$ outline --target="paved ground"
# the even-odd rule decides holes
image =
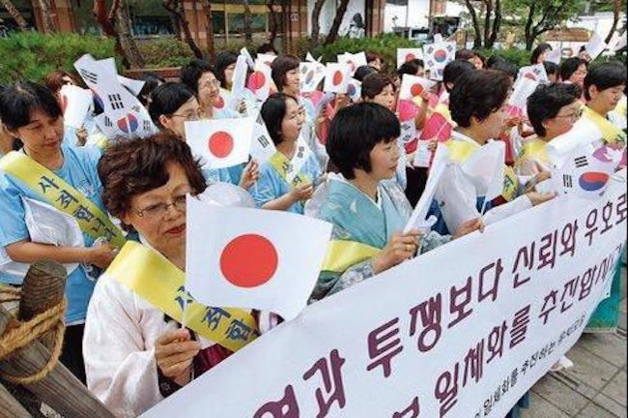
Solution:
[[[627,309],[626,292],[626,269],[624,266],[622,274],[622,291],[621,314],[618,333],[612,334],[584,334],[578,343],[567,355],[576,365],[572,368],[561,372],[548,374],[533,388],[531,408],[523,413],[522,418],[613,418],[618,417],[627,418],[627,368],[626,313]]]

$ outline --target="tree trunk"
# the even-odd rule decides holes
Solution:
[[[610,30],[605,40],[606,43],[608,44],[612,38],[616,30],[619,23],[620,17],[621,12],[622,0],[614,0],[613,17],[613,22]]]
[[[244,12],[244,27],[245,41],[248,47],[252,44],[252,12],[251,12],[249,0],[243,0]]]
[[[116,19],[119,29],[118,36],[127,61],[130,68],[143,68],[145,64],[142,56],[133,37],[128,14],[124,5],[120,4],[120,0],[114,0],[114,6],[117,6],[115,11]]]
[[[501,0],[495,0],[494,18],[490,38],[486,40],[485,44],[486,48],[493,48],[496,41],[501,28],[502,16],[501,4]]]
[[[320,31],[320,14],[326,0],[316,0],[313,8],[312,15],[312,22],[311,43],[310,48],[313,49],[317,47],[319,43]]]
[[[0,0],[0,4],[2,4],[7,11],[10,16],[14,19],[22,31],[26,31],[28,26],[28,25],[19,11],[13,4],[10,0]]]
[[[484,45],[487,49],[491,47],[488,45],[490,36],[490,24],[493,11],[493,4],[492,0],[485,0],[484,2],[486,7],[484,23],[484,35],[483,39],[484,41]]]
[[[206,27],[207,38],[208,52],[209,58],[214,59],[216,54],[215,55],[214,35],[212,15],[211,6],[209,0],[200,0],[207,22]]]
[[[94,0],[93,14],[97,22],[106,36],[115,39],[115,51],[123,60],[123,65],[128,68],[129,64],[125,52],[120,42],[117,30],[115,27],[115,12],[112,5],[112,9],[109,14],[107,11],[105,0]]]
[[[178,0],[163,0],[163,5],[181,30],[182,40],[187,43],[194,54],[196,58],[202,59],[204,56],[201,50],[193,38],[189,27],[189,23],[185,16],[185,14],[181,2]]]
[[[341,0],[337,8],[335,17],[333,21],[332,25],[327,36],[325,40],[325,45],[329,45],[335,42],[337,38],[339,29],[346,12],[348,6],[349,0]]]
[[[464,0],[472,20],[474,29],[475,36],[473,48],[476,49],[482,48],[482,37],[481,28],[479,22],[478,16],[470,0]]]
[[[278,19],[274,9],[275,4],[275,0],[269,0],[267,4],[268,11],[268,15],[270,19],[269,26],[269,32],[268,43],[274,47],[275,40],[277,36],[279,27]]]
[[[56,26],[53,19],[53,14],[51,5],[50,0],[39,0],[39,4],[41,9],[44,33],[54,33],[56,30]]]
[[[531,51],[535,39],[532,28],[534,15],[536,7],[535,3],[532,3],[530,6],[526,23],[525,28],[525,34],[526,50]]]

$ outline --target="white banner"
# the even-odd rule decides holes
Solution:
[[[306,308],[299,317],[276,328],[147,412],[144,417],[203,417],[212,416],[249,418],[350,417],[406,418],[413,417],[445,418],[504,417],[518,399],[538,381],[556,360],[574,345],[609,284],[626,238],[626,183],[615,181],[602,198],[595,202],[564,196],[487,227],[485,232],[468,235]],[[625,180],[626,170],[618,174]]]

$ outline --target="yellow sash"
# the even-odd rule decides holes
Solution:
[[[292,182],[290,182],[287,180],[290,168],[291,168],[291,163],[284,154],[280,152],[276,152],[270,159],[269,162],[273,168],[274,168],[281,178],[293,187],[298,187],[302,185],[306,184],[310,181],[304,174],[298,173],[294,178]]]
[[[119,248],[124,245],[125,239],[121,230],[111,222],[108,216],[104,213],[84,195],[47,168],[41,165],[23,153],[12,151],[0,160],[0,170],[10,174],[25,184],[42,199],[61,211],[74,217],[77,221],[82,231],[95,239],[104,237],[114,246]]]
[[[237,351],[254,340],[259,336],[255,319],[247,310],[208,307],[195,301],[185,289],[185,273],[179,269],[155,251],[136,242],[128,241],[106,271],[107,274],[119,281],[156,308],[197,333],[201,336],[218,344],[232,351]]]
[[[342,273],[353,265],[376,256],[381,250],[371,246],[354,241],[332,240],[330,244],[323,264],[322,271],[326,271],[338,273]]]
[[[454,161],[459,163],[463,163],[469,159],[481,146],[465,141],[452,139],[443,143],[448,149],[450,158]],[[519,182],[518,178],[511,167],[505,165],[504,172],[504,189],[501,196],[508,201],[512,201],[517,197],[519,186]]]
[[[605,118],[587,106],[584,106],[584,116],[598,127],[602,133],[603,136],[606,143],[613,145],[626,146],[626,134],[621,129]]]

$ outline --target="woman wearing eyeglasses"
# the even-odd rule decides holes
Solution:
[[[200,120],[200,114],[199,103],[194,93],[181,83],[167,82],[156,88],[151,95],[151,99],[148,111],[152,120],[160,130],[169,132],[181,140],[185,140],[185,122]],[[256,162],[252,161],[242,170],[232,170],[228,168],[216,169],[205,167],[203,171],[208,181],[230,183],[246,189],[256,181],[258,168]]]
[[[103,201],[108,211],[121,220],[125,229],[139,233],[139,242],[127,242],[98,283],[88,310],[84,346],[88,387],[117,417],[136,417],[223,360],[257,335],[257,323],[249,311],[221,308],[205,308],[196,304],[184,290],[186,245],[186,195],[199,195],[207,187],[202,173],[188,146],[172,135],[159,134],[149,138],[117,144],[106,150],[98,166],[98,173],[103,183]],[[247,340],[236,344],[227,331],[234,317],[248,325],[249,332]],[[200,336],[209,341],[209,347],[201,349]]]
[[[533,138],[527,139],[515,164],[515,170],[519,176],[535,176],[542,171],[550,171],[551,167],[546,148],[548,143],[558,136],[568,132],[582,115],[582,105],[579,100],[582,91],[574,84],[553,84],[548,86],[540,85],[528,99],[527,104],[527,114],[536,134]]]

